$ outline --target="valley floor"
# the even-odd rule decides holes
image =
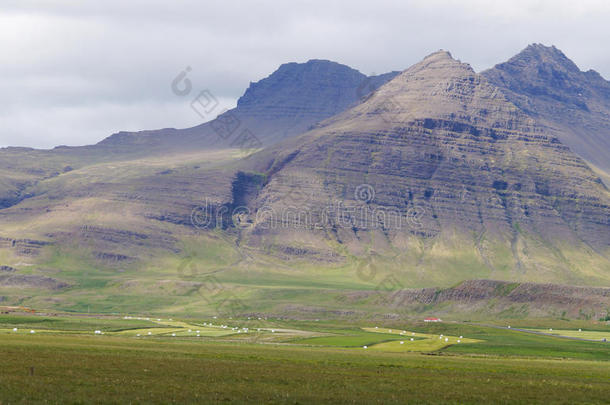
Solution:
[[[0,403],[259,403],[567,403],[607,403],[610,386],[610,346],[602,341],[588,342],[460,323],[362,326],[324,322],[304,322],[258,319],[197,321],[141,318],[50,317],[7,315],[0,317]],[[609,331],[607,325],[597,324],[582,332],[598,337]]]

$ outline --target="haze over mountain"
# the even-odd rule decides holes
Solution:
[[[568,97],[567,83],[545,82],[547,61],[532,71],[529,66],[550,59],[555,72],[559,51],[535,46],[525,53],[552,55],[517,59],[525,75],[519,85],[490,71],[479,74],[444,51],[435,52],[405,71],[368,78],[351,68],[332,62],[315,60],[302,64],[287,63],[267,78],[250,85],[234,110],[195,128],[119,133],[93,146],[42,151],[14,148],[0,150],[0,265],[12,269],[0,286],[0,298],[9,302],[81,310],[86,303],[106,311],[128,307],[134,310],[181,312],[199,311],[212,305],[207,297],[198,296],[205,275],[213,274],[223,286],[223,296],[233,294],[261,311],[309,311],[305,303],[343,311],[343,304],[334,298],[377,288],[381,278],[394,277],[393,288],[449,287],[465,280],[481,279],[587,285],[610,284],[610,193],[568,140],[581,135],[603,149],[604,133],[578,133],[579,126],[564,127],[554,108],[580,109],[576,115],[603,128],[603,83],[587,73],[578,73],[559,57],[584,92],[578,98]],[[242,128],[255,134],[264,150],[235,141]],[[229,115],[240,124],[229,134],[223,132]],[[583,157],[603,163],[603,157],[583,151]],[[365,300],[356,305],[384,308]],[[550,87],[545,90],[531,90],[532,86]],[[542,82],[528,87],[527,80]]]

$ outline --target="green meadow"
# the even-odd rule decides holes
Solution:
[[[610,389],[610,347],[607,343],[575,340],[465,323],[427,324],[417,323],[365,325],[320,321],[289,321],[274,319],[189,319],[63,316],[53,317],[4,315],[0,319],[0,403],[270,403],[540,403],[606,403]],[[597,332],[610,329],[606,326],[596,324]]]

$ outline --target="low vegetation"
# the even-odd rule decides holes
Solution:
[[[72,316],[52,318],[33,316],[4,316],[0,318],[0,403],[44,402],[50,399],[65,403],[111,402],[166,403],[252,402],[257,403],[479,403],[484,402],[507,403],[605,403],[610,385],[610,348],[606,343],[581,341],[517,331],[513,329],[458,323],[383,325],[353,325],[327,321],[286,321],[275,319],[232,319],[176,320],[149,318],[103,318]],[[596,332],[582,329],[585,333],[602,333],[609,328],[598,324]]]

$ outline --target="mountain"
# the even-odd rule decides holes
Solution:
[[[237,107],[213,121],[191,129],[150,131],[117,134],[96,145],[38,150],[27,148],[0,148],[0,265],[15,270],[9,277],[0,281],[0,301],[11,303],[27,303],[37,307],[57,307],[81,311],[84,305],[101,310],[128,308],[145,311],[180,306],[192,312],[209,310],[210,303],[196,297],[199,282],[180,276],[183,265],[220,268],[245,258],[233,229],[227,229],[221,233],[203,232],[192,224],[193,208],[208,202],[220,204],[232,201],[240,159],[252,151],[233,144],[231,139],[222,144],[214,126],[224,125],[227,115],[235,115],[252,130],[265,128],[265,132],[256,134],[261,140],[272,142],[282,137],[295,135],[300,131],[364,98],[378,86],[393,77],[396,73],[367,77],[346,66],[326,61],[311,61],[304,64],[286,64],[268,78],[251,85]],[[229,280],[225,280],[227,290],[239,287]],[[258,270],[268,274],[269,265]],[[235,272],[227,272],[228,277],[235,277]]]
[[[610,83],[594,70],[582,71],[555,46],[548,47],[541,44],[532,44],[508,61],[500,64],[482,73],[491,83],[500,88],[511,102],[549,127],[550,131],[565,144],[597,168],[610,174]]]
[[[268,77],[251,84],[237,103],[237,107],[222,114],[214,120],[195,127],[181,130],[171,129],[136,132],[121,132],[101,141],[100,146],[113,145],[130,148],[142,145],[149,148],[153,145],[159,150],[190,150],[194,148],[227,147],[240,147],[240,133],[247,131],[259,141],[254,143],[256,147],[267,146],[281,140],[304,132],[311,126],[344,110],[399,73],[392,72],[377,76],[368,77],[356,70],[344,65],[326,60],[311,60],[305,63],[287,63],[282,65]],[[212,103],[206,97],[204,103]]]
[[[88,165],[132,160],[215,149],[255,149],[301,133],[316,123],[346,109],[397,74],[393,72],[369,77],[345,65],[325,60],[311,60],[305,63],[289,63],[282,66],[268,77],[250,85],[238,102],[238,106],[213,120],[192,128],[151,130],[136,132],[119,132],[94,145],[78,147],[61,146],[51,150],[38,150],[27,148],[0,148],[0,208],[11,206],[31,195],[28,190],[39,182]],[[201,105],[195,104],[193,114],[202,109]]]
[[[252,224],[243,231],[242,242],[287,255],[296,252],[329,260],[336,257],[339,245],[342,256],[393,258],[385,265],[412,282],[419,280],[457,281],[473,277],[528,281],[607,283],[610,279],[610,194],[598,177],[581,158],[564,145],[545,124],[510,101],[503,91],[467,65],[452,58],[448,52],[439,51],[403,72],[380,88],[366,101],[322,123],[315,130],[249,157],[254,171],[266,175],[266,183],[255,196],[248,196]],[[340,200],[343,210],[331,205]],[[295,191],[300,196],[296,199],[290,197]]]
[[[242,150],[235,145],[207,142],[213,122],[193,129],[118,134],[94,146],[43,151],[15,148],[0,150],[0,188],[4,201],[0,211],[0,268],[9,269],[0,281],[0,301],[12,304],[77,311],[122,312],[127,311],[198,315],[224,313],[228,304],[238,308],[228,313],[271,314],[365,313],[391,311],[403,314],[433,303],[442,309],[453,296],[466,303],[468,294],[480,294],[477,306],[484,314],[499,296],[503,313],[523,314],[523,294],[510,295],[511,284],[484,281],[461,284],[464,280],[488,280],[597,286],[610,284],[610,195],[586,162],[563,143],[547,121],[511,101],[505,90],[441,50],[399,74],[365,78],[342,66],[322,61],[283,65],[276,73],[249,88],[232,113],[262,129],[270,145],[260,151]],[[555,299],[542,300],[547,316],[560,307],[578,317],[581,309],[589,315],[606,293],[586,302],[577,298],[590,290],[574,290],[569,306],[553,306]],[[401,290],[409,305],[386,305]],[[539,290],[534,284],[523,284],[528,295]]]

